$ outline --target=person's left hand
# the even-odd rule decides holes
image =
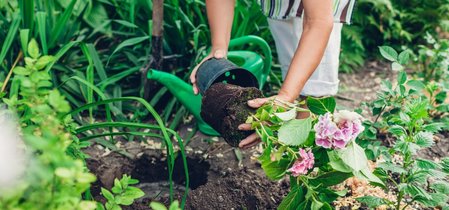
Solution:
[[[278,99],[282,101],[289,101],[288,98],[281,95],[276,95],[278,96],[274,96],[266,98],[258,98],[251,100],[248,101],[248,105],[252,108],[256,109],[262,106],[266,103],[274,98]],[[247,149],[260,143],[262,141],[261,140],[257,133],[253,133],[244,139],[239,143],[239,147],[243,149]],[[248,131],[253,130],[251,126],[251,124],[249,124],[243,123],[245,124],[240,124],[237,129],[244,131]]]

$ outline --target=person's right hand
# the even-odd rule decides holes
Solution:
[[[226,58],[227,54],[226,50],[217,49],[219,50],[214,50],[207,56],[197,65],[195,67],[192,72],[190,76],[190,80],[192,84],[194,93],[196,96],[199,92],[197,85],[196,76],[197,71],[200,65],[206,61],[207,60],[213,57],[218,59],[222,58]]]

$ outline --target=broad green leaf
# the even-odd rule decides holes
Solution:
[[[419,92],[425,89],[426,87],[424,83],[418,80],[410,80],[407,82],[407,86],[408,86],[412,89],[418,92]]]
[[[104,197],[109,201],[113,201],[114,199],[114,198],[113,194],[106,189],[105,188],[101,188],[101,191]]]
[[[407,73],[406,75],[405,71],[400,71],[398,74],[398,83],[400,84],[404,84],[407,80]]]
[[[302,188],[300,187],[294,187],[282,201],[278,208],[278,210],[294,210],[298,209],[298,207],[304,200],[304,192]]]
[[[367,205],[368,207],[373,208],[379,207],[379,206],[387,204],[386,200],[385,199],[373,196],[365,196],[357,198],[356,199],[356,200]]]
[[[370,182],[378,184],[382,186],[385,186],[384,182],[381,180],[375,175],[374,175],[368,167],[365,168],[360,171],[363,176]]]
[[[13,70],[14,74],[21,75],[29,75],[33,72],[32,71],[26,68],[19,66],[15,67]]]
[[[340,159],[342,158],[340,158],[335,150],[330,150],[329,152],[328,150],[329,163],[332,167],[334,169],[341,172],[351,173],[353,170]]]
[[[304,144],[306,141],[310,131],[312,127],[312,120],[310,116],[309,118],[303,119],[294,119],[287,122],[279,128],[278,135],[279,141],[287,145],[291,145],[296,146]]]
[[[449,194],[449,183],[445,181],[437,181],[433,183],[429,186],[437,192],[445,194]]]
[[[346,148],[336,150],[338,155],[342,160],[342,161],[350,167],[355,171],[359,171],[367,167],[367,158],[365,154],[363,149],[357,144],[353,141],[347,145]]]
[[[413,137],[414,139],[416,144],[419,146],[424,148],[432,146],[434,143],[434,135],[430,132],[424,132],[422,131],[418,133]]]
[[[401,126],[399,125],[392,125],[389,129],[388,127],[388,132],[389,132],[394,135],[398,137],[402,136],[407,134],[406,130]]]
[[[262,165],[262,167],[268,178],[272,179],[273,180],[278,180],[282,178],[286,173],[286,171],[288,168],[290,161],[285,159],[282,159],[278,161],[265,161]]]
[[[307,105],[310,111],[315,114],[319,115],[323,115],[328,112],[332,113],[335,111],[336,103],[335,98],[331,97],[322,98],[318,98],[308,97],[307,100]]]
[[[180,205],[179,207],[179,203],[176,199],[174,202],[173,201],[169,208],[169,210],[181,210]]]
[[[435,169],[439,168],[439,165],[430,160],[429,160],[418,158],[417,160],[416,158],[416,163],[419,168],[426,170]]]
[[[163,204],[156,202],[151,202],[150,204],[150,208],[152,208],[154,210],[167,210],[167,209]]]
[[[393,62],[398,60],[398,53],[392,47],[388,46],[380,46],[379,49],[382,56],[386,59]]]
[[[39,47],[35,39],[31,39],[30,43],[28,45],[28,52],[31,57],[35,59],[37,59],[38,58],[40,54],[39,51]]]
[[[400,71],[404,70],[404,67],[400,64],[396,62],[394,62],[390,65],[392,66],[392,70],[395,71]]]
[[[402,52],[401,52],[398,57],[398,62],[402,65],[406,65],[408,63],[410,56],[409,50],[408,52],[407,50]]]
[[[292,109],[290,110],[285,112],[275,113],[273,114],[275,115],[280,118],[280,119],[284,121],[288,121],[296,118],[297,114],[296,109]]]
[[[46,56],[41,56],[37,61],[35,64],[36,69],[39,70],[40,70],[46,67],[50,62],[54,61],[54,57],[52,56],[44,55]]]
[[[332,171],[334,172],[328,172],[318,176],[315,178],[309,180],[310,184],[314,185],[315,186],[320,186],[327,187],[339,184],[341,183],[352,176],[352,174],[351,173],[347,173],[336,171]]]
[[[386,171],[390,171],[390,172],[402,174],[402,173],[406,173],[406,171],[402,166],[389,162],[383,162],[385,163],[380,163],[379,162],[378,167]]]
[[[323,206],[324,204],[321,202],[315,199],[313,199],[312,202],[311,206],[311,210],[320,210]]]

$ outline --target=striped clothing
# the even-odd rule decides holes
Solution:
[[[269,18],[278,19],[287,19],[293,17],[301,17],[303,14],[304,8],[301,0],[257,0],[261,7],[262,12]],[[333,10],[334,20],[335,22],[344,23],[350,24],[352,13],[356,0],[334,0]]]

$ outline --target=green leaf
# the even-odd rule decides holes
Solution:
[[[398,174],[406,173],[406,171],[402,166],[389,162],[383,162],[385,163],[380,163],[379,162],[378,167],[386,171],[390,171],[394,173],[400,173]]]
[[[409,50],[408,52],[407,50],[402,52],[401,52],[398,57],[398,62],[403,65],[406,65],[408,63],[410,56]]]
[[[331,97],[321,98],[308,97],[307,100],[307,105],[310,111],[315,114],[319,115],[323,115],[328,112],[332,113],[335,111],[336,103],[335,98]]]
[[[429,186],[437,192],[445,194],[449,194],[449,183],[445,181],[437,181],[433,183]]]
[[[16,36],[17,31],[19,27],[21,18],[20,19],[20,15],[17,14],[19,13],[15,13],[11,24],[9,29],[7,30],[8,32],[5,39],[3,36],[1,41],[2,45],[0,55],[0,63],[3,63],[5,58],[7,54],[10,50],[11,45],[13,42]]]
[[[388,132],[389,132],[398,137],[403,136],[407,134],[406,129],[399,125],[392,125],[389,129],[388,127]]]
[[[385,186],[384,182],[371,172],[371,170],[367,167],[365,168],[360,171],[361,173],[369,182],[374,183],[375,183],[381,186]]]
[[[363,149],[353,141],[347,145],[346,148],[336,150],[338,155],[341,159],[341,160],[355,171],[359,171],[367,167],[368,163],[367,162],[367,158],[365,154]]]
[[[357,198],[356,199],[356,200],[367,205],[370,208],[375,208],[380,206],[383,205],[387,204],[387,201],[385,199],[373,196],[365,196]]]
[[[416,161],[417,166],[422,169],[426,170],[435,169],[439,168],[439,165],[430,160],[423,159],[417,158]]]
[[[329,152],[328,150],[329,163],[333,169],[334,169],[341,172],[351,173],[353,170],[340,159],[342,158],[340,158],[335,150],[330,150]]]
[[[152,208],[154,210],[167,210],[167,209],[163,204],[156,202],[151,202],[150,204],[150,208]]]
[[[404,70],[404,67],[400,64],[396,62],[394,62],[390,65],[392,66],[392,70],[395,71],[400,71]]]
[[[294,119],[287,122],[283,125],[282,125],[278,131],[278,135],[279,141],[286,144],[287,145],[292,145],[294,146],[303,145],[306,141],[311,130],[312,126],[312,121],[311,117],[309,117],[305,119]]]
[[[419,92],[425,89],[426,87],[424,83],[420,81],[416,80],[409,80],[407,83],[408,86],[412,89],[418,92]]]
[[[281,120],[285,121],[289,121],[296,118],[297,114],[296,109],[292,109],[290,110],[285,112],[275,113],[273,114],[275,115],[281,119]]]
[[[23,76],[30,75],[32,71],[29,69],[19,66],[15,67],[13,70],[14,74],[21,75],[25,75]]]
[[[430,132],[426,132],[422,131],[418,133],[413,137],[414,139],[416,144],[419,146],[424,148],[432,146],[434,143],[434,137],[432,133]]]
[[[149,40],[149,36],[145,36],[141,37],[137,37],[128,39],[118,45],[117,47],[109,57],[107,63],[109,63],[110,58],[117,52],[126,47],[135,45],[142,42],[146,40]]]
[[[39,51],[39,47],[35,39],[31,39],[30,43],[28,45],[28,52],[31,57],[35,59],[37,59],[40,55]]]
[[[321,202],[315,199],[312,200],[311,209],[314,210],[320,210],[323,206],[324,204]]]
[[[318,176],[316,178],[310,179],[309,180],[309,181],[312,185],[317,186],[327,187],[339,184],[343,182],[347,179],[351,177],[352,177],[352,173],[347,173],[336,171],[332,171],[334,172],[328,172]]]
[[[105,188],[101,188],[101,191],[104,197],[109,201],[113,201],[114,199],[114,198],[113,194],[106,189]]]
[[[304,199],[305,194],[304,193],[303,189],[300,187],[294,187],[282,201],[278,208],[278,210],[294,210],[298,209],[297,207],[299,206]]]
[[[179,203],[176,199],[174,202],[173,201],[169,208],[169,210],[181,210],[180,205],[179,207]]]
[[[40,57],[35,64],[36,69],[39,70],[40,70],[46,67],[50,62],[54,61],[54,57],[53,56],[49,56],[45,55],[45,56]]]
[[[278,180],[282,178],[285,175],[286,171],[288,168],[290,161],[285,159],[282,159],[278,161],[265,161],[262,163],[262,167],[268,178],[272,179],[273,180]]]
[[[380,46],[379,49],[382,56],[386,59],[393,62],[398,60],[398,53],[392,47],[388,46]]]
[[[406,75],[405,71],[400,71],[398,74],[398,83],[400,84],[404,84],[407,80],[407,73]]]

